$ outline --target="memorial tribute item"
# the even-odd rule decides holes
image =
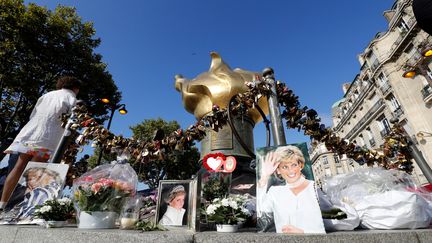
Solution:
[[[239,224],[243,223],[251,214],[245,206],[247,196],[239,195],[233,195],[228,197],[218,198],[214,199],[206,208],[205,211],[209,222],[213,222],[216,224],[216,228],[218,232],[237,232]]]
[[[22,196],[21,200],[9,210],[4,211],[0,215],[0,224],[38,224],[43,223],[43,219],[36,219],[34,213],[38,206],[43,204],[48,200],[53,200],[59,196],[63,187],[69,166],[64,164],[58,164],[35,162],[29,162],[24,170],[12,195],[16,194]]]
[[[45,226],[48,228],[56,228],[63,227],[66,221],[73,218],[75,211],[72,200],[66,197],[65,198],[48,200],[41,205],[36,206],[36,208],[34,216],[41,219],[45,220]]]
[[[332,204],[346,212],[348,216],[358,214],[360,227],[370,229],[411,229],[428,227],[432,221],[432,194],[422,189],[416,185],[408,174],[397,170],[385,170],[381,168],[360,168],[351,173],[336,176],[326,179],[323,184],[323,191],[330,200]],[[327,222],[333,224],[339,222]]]
[[[119,163],[101,165],[82,175],[79,179],[75,180],[72,188],[74,196],[75,207],[77,211],[78,228],[91,228],[95,229],[102,228],[114,228],[116,219],[117,219],[127,199],[136,194],[136,190],[138,179],[136,173],[129,164],[123,164]]]
[[[183,226],[186,228],[192,227],[192,223],[193,199],[194,199],[193,194],[194,189],[192,184],[192,180],[161,180],[159,186],[159,192],[157,208],[156,219],[157,223],[166,227],[169,226]]]
[[[257,150],[257,226],[259,232],[271,231],[271,224],[274,223],[276,228],[276,233],[295,233],[299,234],[308,233],[325,233],[314,180],[306,179],[302,172],[305,164],[305,158],[301,150],[297,146],[288,145],[286,146],[265,148]]]

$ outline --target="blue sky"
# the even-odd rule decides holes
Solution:
[[[343,96],[341,87],[342,83],[351,82],[360,69],[357,58],[377,32],[387,30],[387,23],[383,15],[383,11],[390,9],[394,0],[370,0],[354,1],[338,0],[328,1],[316,0],[306,1],[272,0],[205,1],[201,0],[148,0],[142,1],[94,0],[68,1],[43,0],[39,1],[28,1],[54,9],[58,4],[76,7],[78,13],[85,21],[93,21],[97,36],[103,41],[96,51],[103,55],[103,61],[108,64],[108,69],[123,95],[122,103],[126,103],[129,113],[123,117],[117,113],[114,117],[111,129],[115,134],[122,134],[127,137],[132,136],[129,126],[137,124],[146,119],[161,117],[167,120],[177,120],[184,129],[195,122],[195,118],[184,109],[181,102],[181,95],[174,89],[174,75],[181,74],[189,79],[209,69],[210,60],[209,51],[217,51],[232,68],[238,67],[249,70],[260,71],[269,66],[273,68],[277,79],[286,83],[300,98],[301,104],[316,109],[327,125],[331,124],[331,105]],[[260,123],[255,129],[255,147],[265,146],[265,128]],[[286,135],[288,143],[310,141],[303,133],[290,130]]]

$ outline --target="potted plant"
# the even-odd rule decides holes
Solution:
[[[234,196],[227,197],[221,198],[216,198],[207,206],[205,211],[209,221],[215,222],[217,231],[220,232],[237,232],[239,224],[243,222],[250,216],[250,212],[245,208],[246,196],[238,195]]]
[[[95,179],[90,176],[86,176],[80,180],[79,184],[74,191],[74,199],[79,215],[79,228],[114,228],[116,220],[120,212],[125,201],[134,194],[134,187],[125,181],[107,178],[103,178]]]
[[[65,222],[66,221],[73,218],[75,211],[73,204],[71,199],[65,197],[65,198],[49,200],[46,201],[41,205],[36,206],[35,215],[36,218],[40,218],[46,220],[46,226],[49,228],[63,227]]]

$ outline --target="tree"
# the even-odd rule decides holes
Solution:
[[[62,76],[68,75],[77,77],[83,81],[83,86],[78,97],[86,102],[91,113],[100,121],[106,120],[109,107],[98,101],[103,97],[109,98],[114,104],[118,104],[121,99],[121,95],[110,74],[106,69],[106,64],[102,62],[102,56],[93,52],[101,42],[99,38],[94,38],[95,30],[91,22],[83,22],[77,14],[75,8],[59,6],[53,11],[31,3],[26,6],[22,0],[0,0],[0,92],[1,96],[0,105],[0,152],[5,149],[28,120],[29,116],[39,97],[46,92],[54,89],[56,80]]]
[[[137,172],[140,180],[147,184],[151,188],[158,188],[159,180],[166,179],[180,180],[183,179],[189,179],[200,169],[199,160],[200,155],[197,148],[194,145],[190,150],[176,151],[173,153],[169,153],[162,159],[145,163],[142,163],[131,161],[131,164]],[[139,140],[149,142],[154,140],[155,133],[158,129],[163,131],[166,136],[178,130],[181,126],[175,121],[171,121],[167,122],[160,118],[156,119],[145,119],[142,123],[129,127],[133,132],[133,137]]]

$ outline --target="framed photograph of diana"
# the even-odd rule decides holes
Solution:
[[[186,228],[190,228],[192,223],[193,199],[193,193],[194,189],[193,185],[192,180],[162,180],[159,184],[159,188],[157,208],[156,215],[156,222],[164,226],[172,227],[179,227],[183,226]]]
[[[310,162],[307,150],[307,145],[305,143],[301,144],[288,145],[273,147],[268,147],[257,149],[257,226],[259,232],[270,232],[298,234],[317,233],[325,233],[324,226],[318,201],[316,188],[310,168]]]

